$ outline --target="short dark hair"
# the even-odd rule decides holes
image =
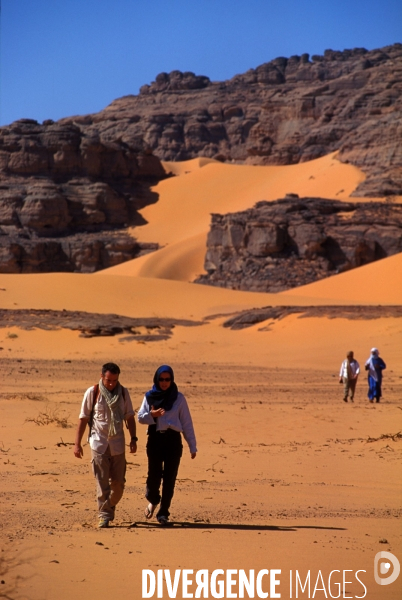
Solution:
[[[107,363],[102,366],[102,375],[106,375],[104,374],[109,371],[110,372],[113,374],[118,375],[120,374],[120,369],[118,365],[114,363],[110,362],[108,363]]]

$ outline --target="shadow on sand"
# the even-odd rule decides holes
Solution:
[[[163,526],[156,522],[133,522],[128,527],[131,528],[173,528],[177,529],[182,528],[188,529],[211,530],[224,530],[247,531],[267,531],[294,532],[300,529],[329,530],[340,531],[345,531],[347,528],[324,526],[302,525],[284,526],[243,524],[194,522],[185,522],[173,521]],[[116,526],[119,527],[127,527],[126,525]]]

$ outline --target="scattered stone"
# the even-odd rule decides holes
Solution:
[[[50,310],[0,309],[0,327],[16,326],[22,329],[30,330],[36,328],[47,330],[68,329],[79,331],[81,337],[113,336],[125,333],[131,334],[125,339],[141,341],[158,341],[169,339],[175,326],[200,326],[204,322],[181,319],[161,318],[132,318],[120,315],[89,313],[82,311],[56,311]],[[145,328],[148,332],[144,335],[138,334],[137,328]]]
[[[375,306],[360,306],[356,305],[344,306],[339,305],[337,306],[270,306],[259,309],[246,310],[233,315],[223,323],[223,326],[234,330],[243,329],[270,320],[280,320],[292,314],[299,314],[301,318],[338,318],[355,320],[357,319],[368,320],[391,317],[396,318],[402,318],[402,306],[381,306],[380,308]],[[389,434],[383,435],[379,438],[368,438],[367,442],[377,441],[380,439],[390,438],[394,441],[402,438],[402,432],[394,434]],[[270,331],[269,326],[259,328],[259,331]],[[224,316],[222,315],[212,315],[207,318],[211,319]]]

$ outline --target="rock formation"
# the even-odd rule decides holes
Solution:
[[[127,335],[119,341],[135,341],[139,342],[158,341],[169,339],[172,335],[174,328],[178,326],[192,327],[204,325],[202,321],[168,318],[133,318],[115,314],[103,314],[80,311],[37,309],[0,309],[0,327],[8,327],[15,326],[21,329],[29,330],[33,328],[48,330],[68,329],[80,332],[80,337],[111,336],[125,334]]]
[[[199,277],[197,282],[226,288],[264,292],[277,292],[313,282],[323,278],[397,253],[402,251],[402,204],[371,202],[348,203],[317,198],[300,198],[291,193],[286,198],[273,202],[260,201],[253,208],[245,211],[224,215],[214,214],[207,242],[207,252],[205,262],[206,275]]]
[[[25,119],[0,129],[0,272],[83,271],[89,272],[114,265],[156,248],[157,244],[140,245],[123,230],[127,225],[141,222],[137,209],[157,200],[157,195],[150,192],[150,184],[166,176],[160,161],[149,152],[144,152],[133,144],[129,145],[117,139],[110,140],[103,134],[87,133],[77,125],[48,122],[40,125],[34,121]]]
[[[157,243],[140,243],[123,231],[103,231],[88,233],[81,233],[57,237],[40,237],[25,230],[24,231],[0,236],[0,272],[5,273],[65,272],[78,272],[89,273],[111,267],[155,250],[159,247]]]
[[[141,88],[139,95],[119,98],[98,114],[65,118],[55,123],[49,120],[41,124],[29,119],[23,119],[0,129],[0,272],[24,272],[56,270],[91,271],[131,258],[142,249],[125,235],[125,226],[141,224],[138,209],[157,200],[149,185],[167,176],[159,160],[183,160],[201,156],[252,164],[293,164],[322,156],[332,151],[338,151],[338,157],[361,168],[368,176],[354,194],[361,196],[384,196],[402,195],[402,43],[377,50],[354,49],[341,52],[328,50],[321,56],[302,55],[276,59],[224,82],[211,82],[208,77],[177,71],[159,74],[154,82]],[[112,232],[106,242],[105,232]]]
[[[320,306],[269,306],[261,308],[242,311],[234,314],[222,324],[224,327],[236,330],[247,328],[257,324],[262,324],[267,321],[270,322],[257,329],[260,331],[269,331],[273,321],[282,319],[292,314],[297,314],[301,318],[327,318],[331,319],[338,318],[354,320],[372,320],[385,317],[402,318],[402,306],[398,305],[394,305],[382,306],[380,311],[377,306],[345,305],[329,306],[322,305]],[[210,316],[209,319],[215,318],[215,316]],[[223,315],[216,315],[220,317]]]
[[[326,50],[323,55],[280,57],[224,82],[211,82],[208,78],[178,71],[159,74],[151,85],[143,85],[138,96],[127,96],[114,101],[102,112],[86,118],[88,130],[107,132],[109,139],[119,139],[129,144],[135,143],[151,149],[155,155],[164,160],[185,160],[200,156],[214,157],[222,160],[244,162],[251,164],[292,164],[317,158],[333,151],[339,151],[338,157],[359,167],[368,175],[356,192],[357,196],[383,197],[402,193],[402,43],[377,50],[370,51],[360,48],[341,51]],[[62,120],[67,124],[78,124],[77,118]]]

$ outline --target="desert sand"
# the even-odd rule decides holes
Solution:
[[[254,167],[222,164],[206,159],[164,165],[176,175],[155,187],[159,201],[141,211],[147,224],[134,234],[142,241],[158,241],[164,248],[152,254],[93,275],[67,274],[0,275],[0,309],[78,311],[136,318],[187,319],[192,325],[176,325],[167,340],[137,341],[134,336],[82,337],[74,329],[26,329],[1,323],[0,340],[2,367],[0,443],[2,500],[0,533],[2,553],[0,595],[33,600],[105,600],[114,597],[140,599],[142,570],[179,569],[200,570],[280,569],[278,591],[282,598],[296,597],[294,582],[296,569],[304,582],[310,569],[311,593],[298,591],[298,598],[355,597],[393,600],[401,597],[401,577],[391,585],[380,586],[374,582],[374,556],[384,550],[402,559],[401,528],[402,318],[383,316],[383,307],[402,304],[402,258],[401,254],[309,285],[278,294],[254,294],[196,285],[190,282],[201,272],[210,213],[235,211],[291,193],[348,200],[364,174],[331,156],[291,167]],[[138,425],[138,454],[128,455],[127,485],[112,528],[98,530],[89,448],[86,444],[82,462],[73,457],[72,444],[83,392],[99,379],[100,365],[111,360],[122,366],[121,382],[128,387],[137,410],[159,364],[172,364],[179,388],[189,400],[197,436],[198,454],[193,462],[185,448],[171,512],[173,527],[164,529],[143,517],[146,470],[146,428]],[[317,317],[295,314],[235,331],[223,326],[229,315],[264,306],[317,306]],[[377,346],[387,365],[381,404],[369,404],[363,366],[372,346]],[[352,349],[362,368],[354,403],[344,403],[338,379],[340,365],[347,351]],[[377,306],[377,319],[343,317],[342,306]],[[324,317],[319,307],[336,307],[335,318]],[[268,574],[263,578],[263,591],[270,592]],[[181,583],[176,598],[184,598]],[[290,570],[294,577],[290,595]],[[141,333],[153,333],[141,325]]]

